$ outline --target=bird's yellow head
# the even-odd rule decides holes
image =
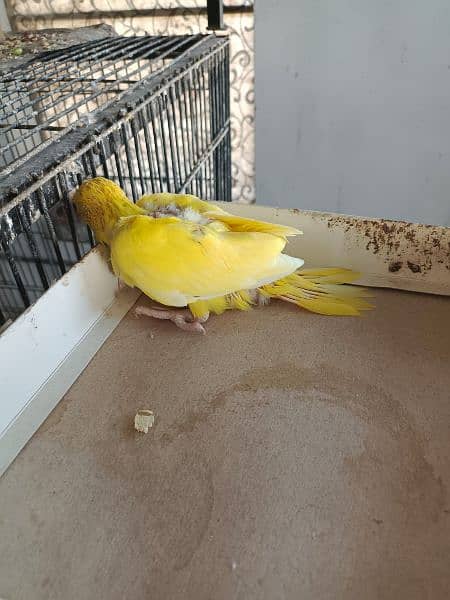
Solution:
[[[102,177],[97,177],[86,181],[77,189],[72,199],[79,215],[82,220],[87,223],[94,233],[96,240],[109,245],[112,233],[119,219],[122,217],[140,214],[144,214],[144,211],[131,202],[123,191],[118,185],[111,181]]]

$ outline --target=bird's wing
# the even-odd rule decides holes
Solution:
[[[201,214],[209,212],[220,214],[227,214],[218,206],[211,202],[204,201],[193,195],[185,194],[159,193],[146,195],[137,200],[138,206],[149,212],[158,208],[168,207],[168,206],[172,205],[180,209],[185,209],[190,208]]]
[[[210,216],[211,219],[217,222],[224,224],[230,231],[239,232],[256,232],[265,233],[285,239],[290,236],[299,235],[303,232],[295,228],[283,225],[245,218],[226,213],[221,214],[211,213],[205,213],[205,216]]]
[[[282,238],[265,233],[251,232],[218,231],[213,224],[202,225],[181,220],[174,217],[154,218],[146,216],[121,218],[111,241],[111,260],[115,271],[128,285],[136,287],[155,300],[169,306],[183,306],[201,299],[213,298],[246,289],[253,289],[286,276],[302,266],[303,260],[281,254],[286,242]]]
[[[212,202],[206,202],[192,195],[182,194],[159,193],[143,196],[136,204],[145,210],[149,213],[159,208],[165,208],[172,206],[182,211],[189,209],[197,213],[206,220],[215,221],[224,225],[229,231],[244,232],[257,232],[266,233],[284,238],[302,233],[301,231],[293,227],[265,222],[242,217],[236,216],[225,211],[216,204]]]

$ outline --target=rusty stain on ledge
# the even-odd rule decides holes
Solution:
[[[356,234],[365,236],[365,249],[375,254],[379,254],[383,256],[389,272],[396,273],[406,268],[413,273],[425,273],[432,269],[433,264],[440,264],[450,271],[450,229],[445,227],[379,219],[364,219],[342,215],[326,215],[326,219],[328,228],[343,228],[346,235]]]

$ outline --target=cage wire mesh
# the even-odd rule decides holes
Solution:
[[[1,107],[0,112],[0,328],[9,324],[42,295],[54,281],[62,276],[95,245],[91,230],[77,220],[69,195],[84,179],[100,175],[117,182],[135,202],[143,194],[165,191],[191,193],[209,200],[231,200],[231,165],[228,38],[211,35],[177,36],[113,37],[42,54],[20,68],[0,74]]]

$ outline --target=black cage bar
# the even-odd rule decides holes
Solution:
[[[223,18],[224,7],[223,4],[223,0],[207,0],[208,30],[221,30],[225,29]]]
[[[135,202],[142,194],[163,191],[191,193],[209,200],[231,200],[231,153],[229,87],[229,43],[227,38],[214,35],[115,37],[43,54],[29,62],[26,66],[0,74],[0,144],[0,326],[12,321],[43,294],[48,287],[91,249],[95,242],[91,232],[78,221],[70,201],[70,192],[86,178],[100,175],[116,181]]]

